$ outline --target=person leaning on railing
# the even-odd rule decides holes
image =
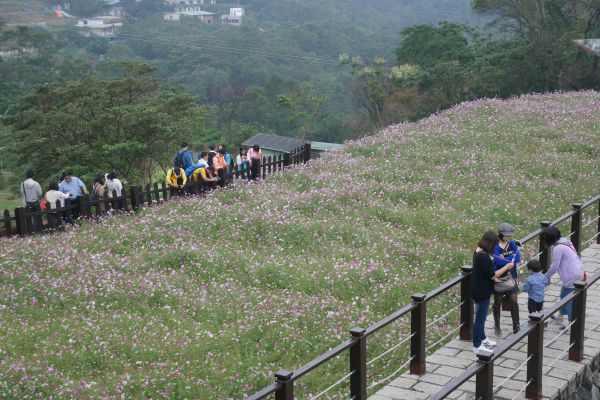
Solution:
[[[514,263],[508,263],[503,267],[494,272],[493,252],[495,247],[499,242],[499,237],[495,232],[489,231],[483,235],[473,256],[473,267],[471,277],[471,296],[475,304],[475,320],[473,326],[473,351],[476,352],[485,350],[490,351],[486,346],[495,346],[496,342],[487,338],[485,334],[485,322],[487,317],[490,304],[490,298],[494,291],[493,281],[514,267]]]
[[[561,283],[560,299],[565,297],[574,290],[574,282],[581,280],[585,280],[585,276],[581,259],[571,241],[567,238],[562,236],[559,230],[555,227],[546,227],[542,232],[542,237],[548,247],[552,247],[552,263],[546,274],[549,283],[553,275],[558,272]],[[561,329],[566,329],[572,319],[572,304],[570,301],[560,309],[557,316],[552,316],[552,318],[563,323]],[[567,316],[568,321],[565,320],[564,316]]]

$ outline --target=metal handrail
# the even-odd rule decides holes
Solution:
[[[305,375],[324,363],[349,349],[357,343],[359,338],[353,337],[292,372],[287,382],[294,381]],[[486,365],[482,362],[478,362],[469,367],[459,376],[453,379],[437,393],[431,396],[429,400],[443,399],[479,372]],[[419,306],[418,302],[414,301],[366,328],[362,337],[366,337],[378,331],[401,318],[409,314]],[[529,324],[519,331],[511,335],[499,346],[495,350],[490,360],[492,362],[505,353],[535,329],[536,324]],[[452,278],[428,293],[422,296],[425,303],[446,292],[466,279],[471,279],[471,273],[466,273],[459,276]],[[548,226],[553,226],[565,221],[600,200],[600,194],[583,203],[578,209],[574,209],[550,222]],[[573,291],[557,302],[545,312],[541,319],[543,323],[554,313],[580,295],[580,291]],[[276,392],[286,383],[278,381],[247,398],[247,400],[258,400]],[[543,228],[539,228],[519,240],[523,244],[533,239],[541,234]],[[593,276],[589,278],[586,284],[586,288],[600,280],[600,271]],[[415,358],[413,354],[408,362],[394,372],[393,376]],[[387,351],[367,364],[368,365],[389,352]],[[459,327],[453,330],[450,335],[465,324],[461,323]],[[381,383],[381,382],[369,386],[369,389]],[[544,252],[540,252],[534,258],[539,256]],[[415,334],[409,335],[409,339]],[[445,336],[442,341],[448,337]]]

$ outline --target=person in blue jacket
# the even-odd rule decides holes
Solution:
[[[500,317],[502,298],[507,297],[509,302],[513,327],[513,333],[519,332],[520,328],[518,301],[517,271],[516,267],[521,260],[521,253],[517,244],[513,239],[514,233],[514,227],[508,223],[500,223],[498,230],[498,234],[500,241],[494,248],[493,257],[495,272],[507,265],[512,263],[514,267],[498,279],[505,279],[509,277],[506,274],[511,274],[514,282],[514,288],[500,292],[494,289],[494,301],[493,308],[495,332],[496,336],[502,337],[502,331],[500,327]]]

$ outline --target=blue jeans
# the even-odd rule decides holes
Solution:
[[[567,316],[569,321],[571,322],[572,320],[572,302],[570,302],[561,307],[560,311],[563,316]],[[575,288],[571,288],[561,287],[560,295],[560,299],[562,299],[572,292]]]
[[[485,322],[487,317],[490,304],[490,299],[488,299],[475,303],[475,318],[473,326],[473,347],[480,347],[482,341],[486,339],[485,330]]]

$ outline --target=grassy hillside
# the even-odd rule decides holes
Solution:
[[[468,261],[481,232],[504,220],[515,224],[518,236],[536,228],[539,221],[565,212],[572,203],[597,193],[600,176],[600,94],[591,91],[567,94],[534,95],[506,101],[488,100],[467,103],[415,124],[398,125],[351,144],[347,152],[335,154],[257,185],[243,186],[205,198],[177,201],[126,217],[108,219],[104,223],[73,228],[61,235],[0,241],[0,398],[58,397],[65,398],[117,397],[122,394],[127,398],[238,398],[273,381],[272,371],[295,368],[348,337],[347,329],[370,324],[407,303],[411,293],[427,291],[457,272]],[[347,359],[341,359],[302,379],[296,395],[303,400],[328,386],[347,372]],[[407,324],[397,323],[369,341],[369,359],[399,341],[407,331]],[[407,359],[406,348],[401,348],[372,365],[368,382],[380,379]],[[440,315],[453,299],[452,295],[429,306],[429,317]],[[431,342],[457,325],[455,315],[430,336]]]

